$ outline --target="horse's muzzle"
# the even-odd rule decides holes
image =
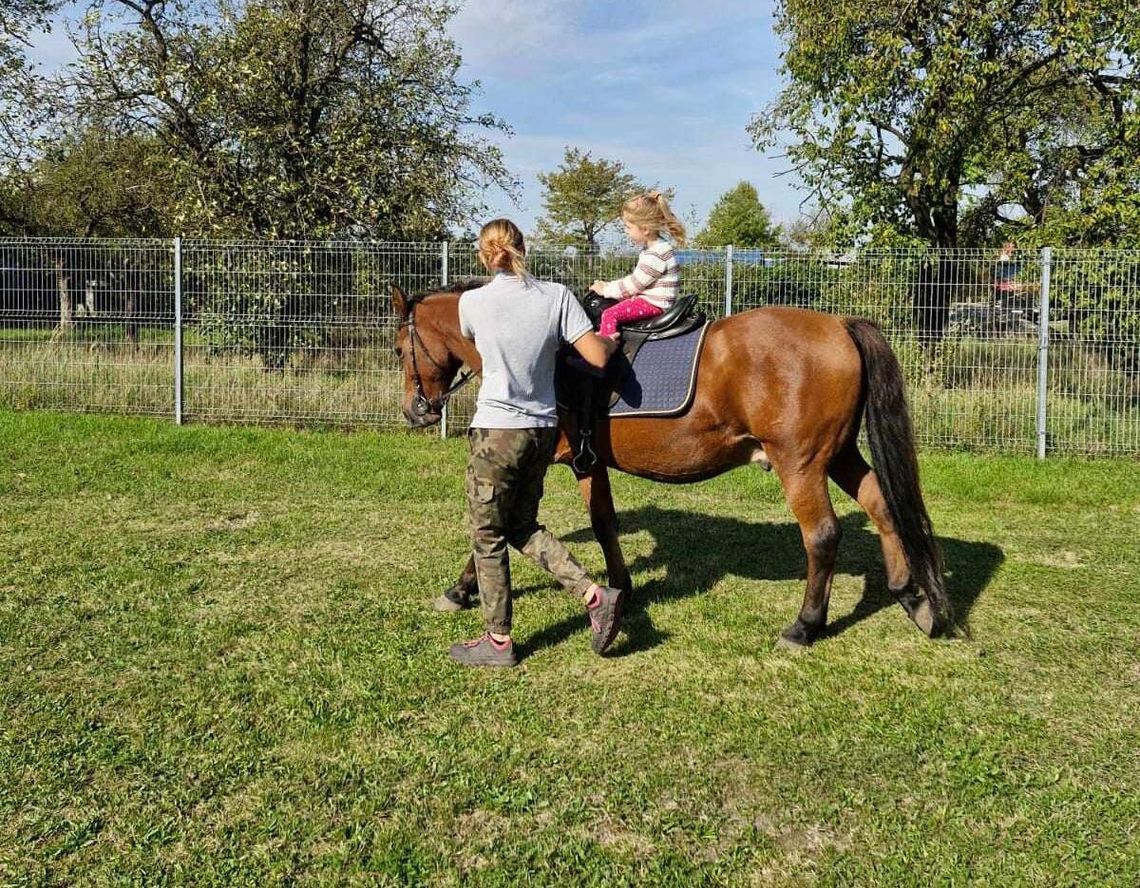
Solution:
[[[403,414],[407,422],[414,428],[425,428],[439,423],[442,417],[441,413],[430,409],[425,412],[420,413],[413,410],[407,406],[402,407]]]

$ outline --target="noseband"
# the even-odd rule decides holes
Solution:
[[[416,331],[414,315],[417,303],[413,300],[409,307],[408,318],[398,326],[408,328],[410,353],[413,373],[414,396],[411,403],[411,410],[417,417],[423,417],[430,413],[441,413],[450,397],[475,375],[474,371],[469,370],[462,374],[459,379],[438,397],[430,399],[424,393],[417,361],[416,342],[418,338],[424,355],[437,369],[446,374],[446,368],[432,357],[425,343]]]

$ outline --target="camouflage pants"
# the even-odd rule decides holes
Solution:
[[[591,578],[562,543],[536,520],[542,495],[545,473],[551,462],[558,431],[552,428],[509,429],[471,428],[468,433],[469,457],[466,474],[468,513],[482,612],[487,629],[498,634],[508,634],[511,628],[512,610],[508,545],[526,555],[552,574],[568,590],[581,596],[591,584]]]

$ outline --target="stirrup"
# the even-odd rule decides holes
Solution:
[[[580,432],[578,452],[571,461],[571,468],[580,474],[587,474],[597,462],[597,456],[592,447],[591,442],[591,434],[588,432]]]

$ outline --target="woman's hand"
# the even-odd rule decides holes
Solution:
[[[607,282],[600,280],[595,280],[589,289],[599,295],[604,295],[604,289]]]

